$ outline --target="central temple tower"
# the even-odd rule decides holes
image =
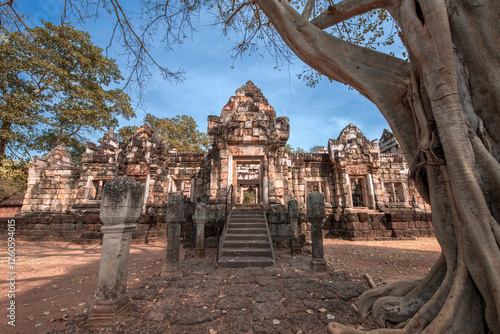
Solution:
[[[239,88],[223,108],[220,116],[208,116],[208,133],[212,147],[210,166],[210,201],[215,202],[225,198],[229,187],[233,185],[232,204],[249,204],[260,205],[265,208],[274,203],[280,203],[284,193],[283,176],[283,171],[276,167],[285,163],[283,149],[289,137],[289,119],[285,117],[276,117],[276,113],[259,88],[250,81]]]

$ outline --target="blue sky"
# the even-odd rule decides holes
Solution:
[[[368,139],[372,140],[380,137],[384,128],[389,128],[388,124],[374,105],[355,91],[340,83],[331,83],[325,79],[320,82],[316,88],[309,88],[295,75],[302,72],[305,66],[298,58],[291,64],[284,64],[279,71],[273,69],[276,64],[272,57],[263,58],[256,54],[235,59],[234,65],[229,53],[233,42],[222,37],[221,31],[207,25],[208,22],[197,22],[196,27],[198,31],[181,46],[168,53],[160,53],[159,49],[153,50],[162,64],[173,70],[181,68],[187,72],[182,83],[173,85],[155,75],[148,83],[143,109],[134,108],[138,117],[128,122],[121,120],[120,126],[135,124],[140,126],[146,111],[158,117],[171,117],[184,114],[193,117],[197,123],[200,131],[207,131],[207,115],[219,115],[223,107],[236,90],[250,79],[261,90],[275,110],[278,116],[287,116],[290,120],[290,136],[288,143],[295,148],[302,147],[307,151],[315,145],[327,145],[329,138],[337,138],[341,130],[351,122],[360,128]],[[36,24],[42,20],[59,23],[63,8],[64,0],[30,0],[18,2],[19,10],[29,13],[30,21]],[[103,18],[93,23],[89,23],[85,26],[76,26],[82,30],[87,30],[91,35],[94,43],[104,48],[108,45],[111,29],[108,22]],[[117,42],[109,51],[109,56],[116,59],[124,77],[128,74],[125,66],[126,61]],[[134,90],[127,90],[134,104],[138,102]],[[102,134],[94,134],[91,140],[95,142]]]

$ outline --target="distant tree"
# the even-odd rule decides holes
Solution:
[[[293,148],[290,144],[286,144],[284,147],[284,152],[293,153]]]
[[[2,200],[16,194],[24,192],[27,188],[28,171],[31,164],[28,160],[12,160],[8,158],[5,158],[0,161],[0,200]]]
[[[306,152],[303,148],[299,147],[297,147],[294,151],[294,153],[306,153]]]
[[[192,117],[184,115],[180,115],[170,118],[159,118],[151,114],[147,113],[144,118],[144,122],[149,124],[154,129],[161,140],[165,140],[167,144],[167,149],[176,149],[180,152],[204,152],[208,150],[210,144],[208,136],[206,133],[198,131],[196,123]],[[118,130],[118,139],[124,141],[131,137],[132,135],[138,128],[137,126],[126,126]]]
[[[127,141],[139,127],[134,125],[132,126],[125,126],[117,130],[117,137],[118,141],[123,142]]]
[[[0,155],[27,157],[30,151],[46,152],[58,144],[65,143],[75,157],[83,152],[87,139],[85,135],[95,131],[100,131],[118,126],[117,115],[129,119],[135,115],[131,107],[129,98],[121,89],[107,89],[108,86],[123,79],[115,62],[102,54],[102,49],[92,44],[89,33],[79,31],[68,25],[58,26],[45,22],[43,27],[36,27],[22,32],[16,31],[12,32],[1,27],[0,55]]]
[[[325,148],[324,147],[323,145],[316,145],[310,148],[310,153],[316,153]]]
[[[284,151],[290,153],[306,153],[304,149],[300,147],[299,147],[295,149],[289,144],[286,144],[284,148]]]

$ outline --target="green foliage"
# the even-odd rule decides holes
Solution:
[[[300,147],[297,147],[294,151],[294,153],[306,153],[304,149]]]
[[[254,189],[250,189],[243,192],[244,196],[243,200],[243,204],[255,204],[256,202],[256,192]]]
[[[167,149],[170,150],[175,148],[180,152],[206,152],[208,149],[210,144],[208,136],[206,133],[198,131],[196,123],[193,118],[185,115],[180,115],[170,118],[159,118],[151,114],[147,113],[144,118],[144,122],[149,124],[154,129],[161,140],[164,140],[167,144]],[[138,128],[137,126],[126,126],[118,130],[118,140],[123,141],[128,140]]]
[[[284,147],[284,152],[293,153],[293,148],[290,144],[286,144]]]
[[[92,44],[88,33],[76,30],[70,26],[57,26],[50,23],[44,23],[44,27],[36,27],[23,32],[12,32],[1,27],[3,38],[0,42],[0,154],[4,153],[8,156],[29,156],[31,151],[46,152],[58,144],[65,143],[75,157],[84,152],[85,135],[97,131],[102,131],[118,126],[118,115],[127,119],[135,116],[130,104],[130,99],[121,89],[108,89],[111,84],[117,84],[123,79],[114,60],[106,58],[102,53],[102,49]]]
[[[139,127],[134,125],[135,126],[125,126],[117,130],[117,137],[118,141],[123,142],[127,141]]]
[[[16,194],[24,192],[27,188],[27,184],[28,172],[31,162],[24,160],[12,160],[4,157],[4,158],[0,160],[0,200],[2,200]]]
[[[324,147],[323,145],[316,145],[312,147],[311,147],[309,151],[311,153],[317,153],[321,150],[325,148]]]
[[[290,153],[306,153],[304,149],[300,147],[299,147],[295,149],[289,144],[286,144],[284,148],[284,151]]]

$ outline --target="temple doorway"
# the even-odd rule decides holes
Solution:
[[[236,161],[236,180],[237,184],[236,191],[236,204],[243,205],[256,205],[261,203],[262,195],[260,190],[261,170],[260,161]]]

